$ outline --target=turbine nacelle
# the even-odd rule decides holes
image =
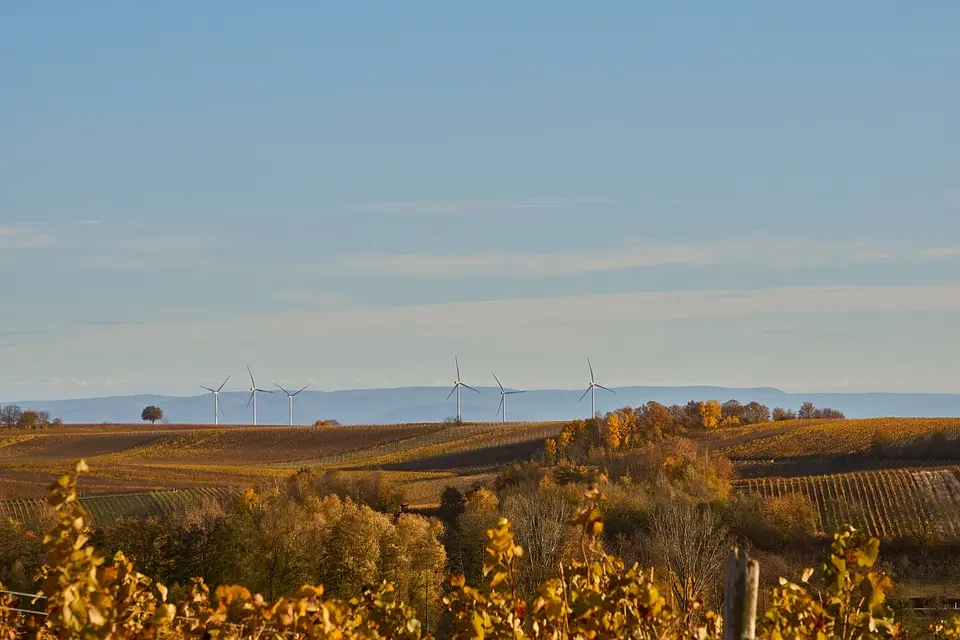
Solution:
[[[500,415],[502,410],[502,418],[503,422],[506,422],[506,396],[511,395],[525,393],[525,391],[519,390],[506,391],[505,389],[495,373],[491,372],[492,375],[495,379],[500,389],[500,402],[497,411],[495,415]]]
[[[219,424],[219,418],[223,415],[222,406],[219,399],[219,395],[226,383],[231,377],[229,374],[217,389],[214,389],[203,385],[199,385],[204,389],[210,392],[213,396],[215,400],[215,424]]]
[[[305,385],[300,389],[294,392],[291,392],[274,381],[274,385],[279,389],[285,393],[288,399],[289,425],[293,426],[293,398],[308,387],[310,385]]]
[[[596,414],[595,395],[595,390],[598,388],[612,393],[616,393],[615,391],[597,383],[594,374],[589,358],[587,360],[590,373],[590,384],[578,401],[579,404],[589,393],[591,396],[591,418],[594,418]]]
[[[447,401],[455,392],[457,395],[457,423],[462,422],[461,409],[461,403],[460,388],[463,387],[467,388],[479,394],[478,390],[461,381],[458,357],[455,355],[455,362],[457,374],[457,378],[454,382],[453,387],[447,397]]]
[[[252,401],[253,405],[253,424],[257,425],[257,416],[256,393],[268,393],[272,394],[273,390],[265,390],[257,387],[249,365],[246,365],[251,382],[251,386],[250,390],[251,394],[246,404],[245,409],[249,407]]]

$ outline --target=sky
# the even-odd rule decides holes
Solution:
[[[590,357],[601,384],[773,386],[789,391],[960,391],[960,5],[955,2],[738,3],[417,2],[153,3],[7,0],[0,10],[0,401],[144,393],[192,394],[232,373],[231,385],[243,390],[248,363],[260,379],[324,389],[449,384],[457,353],[466,383],[492,385],[491,371],[518,388],[582,388]]]

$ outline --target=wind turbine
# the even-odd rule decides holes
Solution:
[[[219,394],[230,377],[230,375],[228,375],[219,388],[215,389],[201,385],[200,386],[212,393],[215,400],[215,424],[219,425],[219,415],[222,414],[222,407],[219,400]]]
[[[245,408],[249,407],[252,400],[253,405],[253,425],[257,425],[257,405],[256,396],[257,392],[274,393],[270,390],[264,390],[257,388],[249,366],[247,364],[248,373],[251,380],[251,395]]]
[[[591,395],[591,418],[596,417],[595,398],[595,389],[599,388],[610,392],[615,393],[612,389],[607,388],[595,382],[594,373],[589,358],[587,359],[589,370],[590,368],[591,383],[585,392],[578,401],[578,404],[589,392]]]
[[[276,386],[286,394],[288,398],[289,412],[289,425],[292,426],[293,424],[293,397],[295,396],[307,388],[310,385],[306,385],[297,391],[292,393],[281,386],[274,381],[274,385]]]
[[[502,408],[502,422],[506,424],[506,400],[508,395],[523,393],[526,391],[515,390],[511,391],[506,391],[496,375],[492,373],[500,389],[501,398],[497,413],[499,414]]]
[[[458,423],[462,422],[461,413],[461,395],[460,388],[465,387],[479,393],[477,390],[464,383],[460,379],[460,373],[458,359],[455,355],[456,368],[457,370],[457,378],[451,391],[446,398],[449,399],[456,391],[457,399],[457,421]]]

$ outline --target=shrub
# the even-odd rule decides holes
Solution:
[[[415,581],[399,587],[388,581],[372,582],[350,600],[328,596],[321,585],[304,584],[293,593],[272,602],[242,586],[220,585],[213,594],[202,579],[193,580],[188,597],[177,607],[167,602],[168,589],[134,570],[132,563],[119,551],[110,562],[91,545],[85,511],[77,500],[76,476],[71,473],[53,485],[51,504],[56,508],[59,520],[44,540],[46,562],[39,574],[47,616],[41,628],[12,609],[18,602],[6,595],[0,603],[0,631],[5,637],[77,640],[117,638],[290,638],[294,640],[332,639],[428,638],[415,610],[405,603],[417,589]],[[722,619],[695,599],[685,609],[668,606],[661,585],[636,564],[628,567],[620,559],[605,552],[599,540],[604,525],[598,507],[604,496],[593,486],[585,492],[586,502],[568,522],[576,529],[576,558],[560,563],[558,574],[544,582],[530,605],[518,592],[518,576],[526,551],[516,542],[511,522],[501,517],[485,532],[488,539],[482,571],[488,582],[481,588],[469,587],[463,575],[451,576],[438,633],[459,638],[616,638],[720,640]],[[875,568],[880,542],[847,525],[837,532],[819,570],[807,569],[797,584],[781,578],[772,595],[771,604],[757,624],[757,637],[778,640],[787,638],[890,639],[905,635],[885,599],[893,586],[889,577]],[[937,638],[960,638],[960,618],[931,624],[929,631]],[[399,526],[397,536],[414,541],[405,547],[416,547],[424,531],[422,523],[409,521]],[[392,572],[414,578],[416,563],[432,561],[415,555],[394,565]],[[359,531],[342,531],[345,539]],[[76,473],[86,469],[81,460]]]

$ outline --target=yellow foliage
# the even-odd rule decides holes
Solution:
[[[499,499],[493,491],[485,488],[479,488],[468,499],[469,506],[472,511],[483,513],[496,513],[499,503]]]
[[[725,428],[738,426],[742,423],[739,417],[733,416],[724,416],[720,422],[719,426]]]
[[[722,415],[722,405],[720,401],[716,400],[708,400],[698,402],[702,426],[709,429],[717,427]]]
[[[545,442],[545,450],[547,462],[548,464],[552,465],[557,463],[559,459],[559,453],[558,444],[555,439],[547,439]]]
[[[604,435],[604,444],[611,449],[616,449],[620,447],[624,440],[625,432],[625,421],[618,412],[613,412],[608,415],[605,422]]]
[[[260,506],[260,499],[255,490],[251,487],[247,487],[240,495],[238,498],[238,502],[241,509],[247,511],[252,511],[258,509]]]
[[[0,599],[0,634],[8,638],[95,640],[146,638],[258,638],[276,640],[431,638],[393,584],[385,581],[349,601],[327,596],[322,586],[307,585],[273,603],[239,585],[220,585],[213,600],[208,586],[198,578],[179,610],[166,603],[167,589],[134,571],[131,563],[119,552],[111,565],[93,549],[86,526],[86,512],[77,500],[75,475],[61,477],[51,488],[51,503],[57,510],[59,522],[46,537],[47,560],[40,577],[48,616],[40,628],[13,609],[16,602],[8,595]],[[462,575],[450,578],[451,590],[443,600],[450,633],[456,638],[571,640],[575,638],[615,638],[720,640],[722,627],[721,616],[694,603],[689,610],[673,609],[647,572],[605,552],[598,539],[604,528],[598,504],[604,497],[594,486],[585,492],[586,503],[568,522],[579,529],[579,559],[560,563],[557,576],[544,583],[530,608],[516,593],[516,562],[524,558],[524,549],[515,543],[510,521],[500,517],[489,530],[483,573],[490,579],[485,590],[468,586]],[[819,571],[820,590],[809,583],[813,570],[807,569],[798,584],[782,579],[772,595],[770,607],[757,622],[757,639],[780,640],[787,638],[856,638],[882,640],[904,637],[886,598],[893,585],[887,575],[875,569],[880,543],[847,525],[835,537]],[[960,619],[932,624],[930,631],[937,638],[958,638]]]

